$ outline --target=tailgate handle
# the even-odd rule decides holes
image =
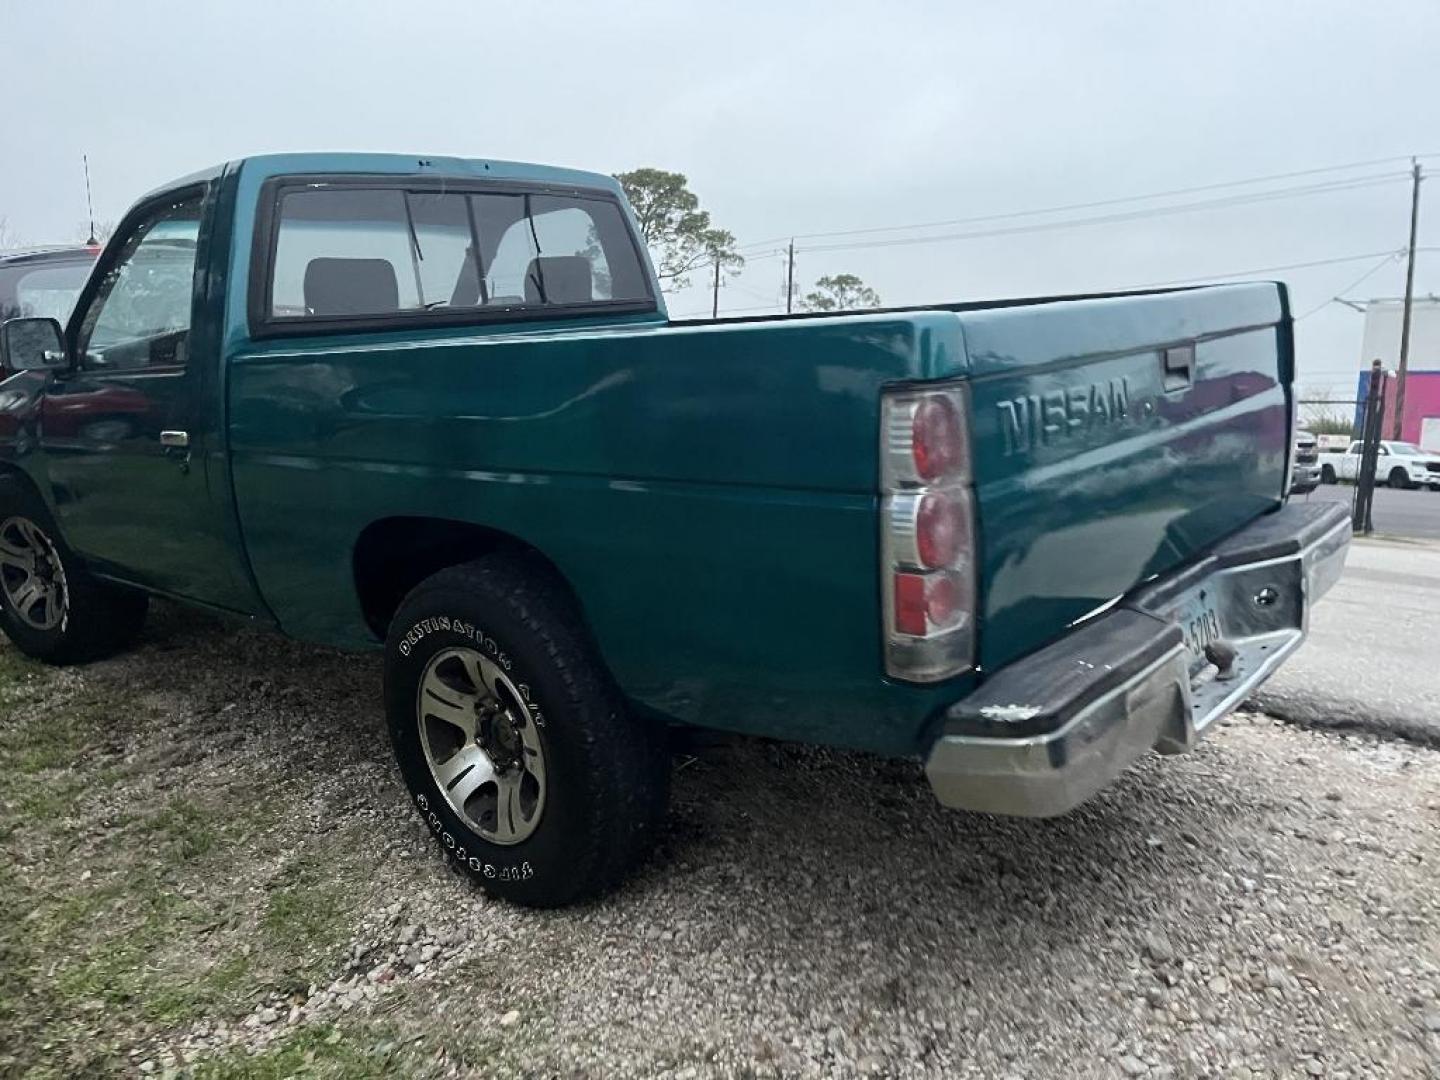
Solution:
[[[1189,388],[1193,381],[1194,355],[1194,345],[1184,345],[1163,349],[1162,356],[1163,389],[1167,392],[1183,390]]]

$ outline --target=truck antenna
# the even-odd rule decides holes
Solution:
[[[89,217],[89,233],[87,244],[93,247],[98,245],[95,228],[94,220],[93,205],[88,167],[88,155],[82,154],[82,160],[84,168],[87,204],[87,209]]]

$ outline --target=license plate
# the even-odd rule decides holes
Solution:
[[[1222,637],[1220,623],[1214,606],[1207,593],[1201,593],[1187,601],[1178,611],[1178,620],[1190,658],[1190,668],[1192,672],[1208,662],[1205,653],[1206,647]]]

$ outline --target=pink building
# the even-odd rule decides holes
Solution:
[[[1401,429],[1401,441],[1418,444],[1428,450],[1440,451],[1440,370],[1410,370],[1407,377],[1405,401]],[[1385,417],[1381,438],[1390,439],[1393,431],[1396,379],[1392,372],[1385,375]],[[1356,437],[1362,432],[1364,405],[1368,396],[1370,373],[1362,370],[1358,379],[1356,419]]]

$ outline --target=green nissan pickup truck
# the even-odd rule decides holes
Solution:
[[[558,905],[611,888],[643,855],[664,815],[672,730],[701,727],[917,758],[942,805],[995,814],[1054,816],[1085,802],[1146,751],[1181,752],[1273,672],[1305,637],[1310,608],[1340,574],[1351,530],[1342,506],[1285,504],[1292,430],[1292,328],[1285,287],[1272,283],[935,305],[835,315],[672,321],[621,188],[603,175],[506,162],[359,154],[255,156],[185,178],[144,197],[122,220],[63,327],[51,319],[15,318],[0,328],[7,378],[0,389],[0,622],[20,651],[55,664],[97,659],[134,639],[152,593],[247,618],[309,643],[384,651],[385,708],[398,764],[416,807],[449,857],[492,893],[527,905]]]

